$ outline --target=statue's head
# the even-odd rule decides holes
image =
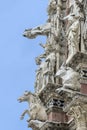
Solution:
[[[28,100],[31,93],[32,92],[26,91],[25,91],[23,95],[24,96],[19,97],[18,100],[20,103]]]
[[[65,74],[66,76],[68,72],[73,72],[73,69],[69,67],[68,68],[64,62],[61,67],[59,69],[56,74],[56,76],[61,77],[65,76]]]
[[[23,36],[31,39],[35,38],[34,34],[33,36],[31,32],[33,30],[31,29],[25,29],[24,34],[23,32]]]
[[[36,57],[35,59],[36,65],[40,65],[42,61],[40,58],[41,57]]]

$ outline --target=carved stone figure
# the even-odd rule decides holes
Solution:
[[[58,76],[62,78],[63,82],[63,87],[67,89],[75,90],[76,91],[80,90],[80,86],[81,86],[79,81],[80,77],[79,73],[73,70],[72,68],[68,67],[62,65],[56,74],[56,76]]]
[[[50,31],[51,27],[51,23],[50,22],[43,25],[36,27],[32,29],[26,29],[24,32],[23,36],[24,36],[31,39],[36,38],[36,36],[41,35],[48,35],[48,34]]]
[[[80,26],[79,19],[78,15],[77,17],[73,14],[71,14],[69,15],[63,19],[68,19],[70,25],[71,25],[68,29],[67,33],[66,34],[68,42],[68,58],[75,54],[75,53],[79,51],[80,36]]]
[[[35,60],[37,65],[39,65],[39,67],[36,71],[36,75],[35,88],[35,92],[39,92],[39,91],[42,87],[43,80],[43,76],[42,71],[43,73],[43,66],[44,68],[41,58],[44,56],[39,55],[41,56],[36,57]]]
[[[26,91],[23,96],[22,96],[17,100],[20,102],[24,102],[24,101],[28,102],[29,106],[29,109],[25,110],[21,116],[21,119],[23,119],[26,113],[27,114],[28,114],[30,118],[28,121],[32,120],[36,120],[45,121],[47,118],[46,109],[41,102],[39,98],[39,97],[34,94],[33,94],[30,92]]]
[[[74,0],[73,9],[73,13],[75,13],[75,15],[81,17],[79,18],[84,18],[84,14],[83,3],[84,0]]]
[[[78,18],[75,22],[74,20],[74,22],[70,27],[67,33],[68,41],[68,52],[69,50],[68,54],[69,56],[74,54],[79,51],[79,47],[80,33],[80,26]]]
[[[60,7],[62,7],[62,3],[61,0],[56,1],[58,0],[50,0],[49,2],[48,9],[48,13],[49,15],[53,15],[56,14],[57,10],[58,5]]]
[[[50,82],[53,83],[54,83],[54,76],[55,62],[55,53],[53,52],[49,54],[46,58],[45,62],[47,66],[46,67],[44,70],[43,76],[44,74],[45,84],[44,82],[45,85]]]
[[[87,130],[87,124],[86,121],[87,123],[86,117],[86,113],[87,115],[86,110],[85,112],[83,106],[76,105],[76,106],[71,107],[68,113],[67,114],[75,119],[76,129],[77,130]]]
[[[53,71],[52,72],[54,75],[55,63],[56,57],[55,52],[53,52],[49,54],[46,58],[46,62],[49,62],[49,71]]]
[[[45,52],[45,54],[46,56],[50,53],[55,49],[55,45],[53,45],[49,43],[44,44],[40,43],[39,45],[44,48]],[[45,58],[46,58],[47,57],[45,57]]]
[[[42,71],[42,82],[41,80],[42,84],[42,90],[46,85],[46,75],[45,75],[47,72],[48,71],[47,62],[43,61],[40,65],[40,67]]]
[[[57,5],[57,0],[51,0],[49,1],[48,10],[48,14],[51,15],[56,13]]]
[[[36,65],[40,65],[42,61],[40,57],[36,57],[35,59]]]
[[[87,50],[86,49],[85,42],[86,44],[84,37],[86,30],[85,22],[87,25],[86,21],[86,17],[85,6],[87,6],[87,3],[85,3],[85,0],[75,0],[74,5],[74,13],[77,13],[75,15],[80,17],[79,21],[80,25],[80,51],[84,53],[86,53]],[[85,5],[84,6],[84,4],[85,4]]]
[[[64,18],[64,19],[68,19],[68,23],[67,30],[68,30],[66,34],[68,43],[68,58],[72,57],[72,55],[73,55],[78,51],[82,51],[80,52],[86,53],[85,49],[86,51],[84,39],[83,36],[84,38],[84,34],[85,28],[84,30],[85,22],[85,13],[84,4],[84,0],[73,0],[70,10],[70,11],[69,15]]]
[[[35,92],[39,92],[39,91],[42,87],[42,83],[43,79],[42,74],[42,69],[40,68],[36,70],[36,75],[35,88]]]
[[[51,82],[54,83],[54,74],[55,60],[55,54],[54,53],[48,54],[50,53],[45,54],[49,56],[46,57],[46,60],[41,62],[40,58],[41,56],[40,54],[40,56],[36,58],[36,64],[40,65],[39,66],[39,68],[36,72],[36,78],[35,87],[37,92],[41,91],[47,84],[47,83]]]

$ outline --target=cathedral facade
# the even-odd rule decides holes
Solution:
[[[35,59],[37,67],[36,73],[35,88],[35,92],[33,93],[29,91],[25,91],[23,95],[17,100],[20,102],[24,102],[24,101],[28,102],[30,108],[26,110],[22,113],[21,118],[22,119],[24,118],[25,114],[29,114],[29,119],[27,120],[28,126],[35,130],[87,130],[87,0],[49,0],[48,6],[47,8],[48,18],[45,24],[29,29],[26,29],[23,34],[23,36],[27,38],[32,39],[36,38],[39,35],[48,37],[45,44],[40,44],[40,46],[44,49],[44,53],[39,55]]]

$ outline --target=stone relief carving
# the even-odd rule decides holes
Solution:
[[[47,81],[50,82],[54,83],[54,75],[55,65],[56,57],[55,52],[53,52],[49,54],[46,58],[46,62],[48,62],[48,70],[50,75],[49,78],[52,79]]]
[[[49,10],[47,10],[49,15],[53,15],[57,13],[57,7],[60,7],[61,9],[62,5],[62,1],[60,0],[56,1],[58,0],[50,0],[49,2],[48,9]]]
[[[36,120],[45,121],[47,118],[46,109],[41,102],[39,98],[39,97],[34,94],[33,94],[30,92],[26,91],[23,96],[22,96],[17,100],[20,102],[28,102],[29,106],[29,109],[26,110],[22,113],[21,118],[22,120],[24,118],[25,114],[28,114],[30,118],[28,121],[32,120]]]
[[[80,51],[84,53],[86,53],[86,41],[85,43],[86,37],[86,29],[87,31],[86,27],[87,25],[86,25],[87,23],[84,21],[86,21],[85,14],[85,10],[83,2],[85,0],[74,0],[70,7],[70,12],[68,16],[67,14],[66,18],[65,16],[63,20],[67,20],[66,19],[68,20],[68,24],[67,26],[68,32],[67,30],[66,35],[68,43],[68,58],[72,57],[72,54],[73,56],[76,52]]]
[[[52,53],[48,53],[47,52],[46,57],[44,61],[41,61],[41,58],[44,58],[40,55],[39,57],[36,57],[36,64],[39,65],[39,69],[36,70],[36,78],[35,87],[37,92],[39,92],[39,90],[42,90],[47,84],[47,83],[51,82],[49,83],[54,83],[54,76],[55,66],[56,56],[55,52],[50,52]]]
[[[50,0],[49,2],[48,9],[47,10],[49,15],[55,14],[56,12],[57,4],[57,0]]]
[[[69,21],[72,23],[70,27],[69,26],[68,30],[66,34],[68,42],[68,57],[69,57],[73,55],[77,52],[79,51],[79,47],[80,35],[80,26],[78,17],[75,17],[74,14],[72,14],[66,17],[68,20]]]
[[[86,130],[87,128],[87,121],[86,117],[87,119],[86,115],[87,117],[87,112],[85,111],[83,106],[77,105],[72,107],[71,107],[68,113],[67,114],[75,119],[76,129],[77,130]],[[86,108],[87,108],[87,107],[86,106]]]
[[[40,43],[39,45],[44,48],[45,53],[44,54],[46,59],[46,56],[55,50],[55,45],[53,45],[49,43],[44,44]],[[41,56],[40,55],[40,57],[41,57]]]
[[[42,90],[45,86],[46,84],[46,78],[47,80],[46,74],[48,71],[48,66],[47,65],[48,63],[44,61],[40,64],[40,68],[42,71],[42,82],[41,80],[42,84],[42,88],[41,86]]]
[[[39,91],[42,87],[42,83],[43,79],[42,74],[42,69],[40,68],[36,70],[36,75],[35,88],[35,92],[39,92]]]
[[[75,71],[71,68],[64,65],[62,65],[56,74],[56,76],[57,76],[61,77],[63,81],[62,80],[63,84],[63,88],[69,89],[77,91],[81,90],[80,89],[80,82],[79,81],[80,77],[79,73]]]

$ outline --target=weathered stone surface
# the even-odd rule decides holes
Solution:
[[[76,130],[86,130],[87,128],[87,95],[83,95],[80,93],[79,93],[74,97],[73,97],[72,101],[65,106],[64,111],[66,111],[68,115],[72,117],[75,121],[76,126]]]
[[[29,109],[25,110],[21,116],[21,119],[23,119],[26,113],[27,114],[28,114],[30,118],[29,121],[31,120],[35,120],[46,121],[47,119],[46,109],[41,102],[39,98],[39,97],[34,94],[31,94],[33,93],[26,91],[28,92],[25,92],[23,96],[22,96],[17,100],[20,102],[28,102],[29,106]]]
[[[33,94],[29,92],[25,92],[23,96],[18,99],[21,103],[25,101],[29,103],[30,108],[24,111],[21,117],[21,120],[27,112],[30,118],[28,121],[28,127],[30,127],[34,130],[49,130],[53,129],[58,130],[87,130],[87,0],[49,0],[49,2],[47,10],[48,15],[48,19],[45,24],[37,26],[37,27],[25,30],[23,35],[28,38],[31,39],[35,38],[40,35],[41,36],[43,35],[47,37],[47,40],[45,44],[40,43],[39,45],[44,49],[44,53],[39,55],[35,58],[36,64],[38,67],[36,71],[35,90],[35,94]],[[66,62],[66,65],[61,65]],[[67,117],[66,113],[67,111],[68,115]]]
[[[74,69],[77,69],[78,65],[81,64],[86,64],[87,62],[87,54],[81,53],[82,52],[78,52],[74,55],[68,60],[66,62],[67,65]]]
[[[67,65],[62,65],[56,74],[56,76],[58,76],[62,78],[63,82],[63,88],[67,89],[76,90],[74,91],[79,91],[80,89],[80,80],[79,82],[80,77],[79,73],[75,71],[71,68],[66,66]]]

